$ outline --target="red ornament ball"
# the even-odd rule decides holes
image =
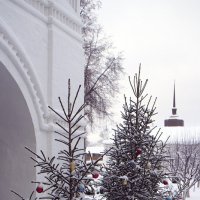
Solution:
[[[168,181],[167,180],[163,180],[163,184],[166,185],[168,185]]]
[[[42,193],[43,192],[43,188],[42,185],[39,184],[36,189],[36,190],[38,193]]]
[[[142,149],[138,148],[137,150],[136,148],[136,156],[140,155],[142,153]]]
[[[96,179],[97,178],[99,177],[99,173],[96,171],[95,170],[92,174],[92,177]]]

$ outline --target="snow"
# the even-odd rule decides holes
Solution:
[[[186,198],[186,200],[200,200],[200,188],[196,187],[192,187],[194,188],[191,188],[190,193],[190,198]],[[96,194],[94,198],[92,195],[88,196],[90,195],[86,195],[84,200],[98,200],[102,199],[102,195],[98,194]]]
[[[190,196],[192,197],[186,199],[191,200],[199,200],[200,198],[200,188],[195,187],[197,188],[192,188],[191,191],[191,195]]]
[[[194,140],[197,141],[200,139],[199,136],[200,131],[200,127],[163,127],[162,130],[163,134],[161,139],[164,141],[170,136],[168,143],[171,143],[179,141],[179,142],[188,141]]]
[[[194,192],[194,188],[192,188],[190,194],[191,197],[190,198],[186,198],[186,200],[200,200],[200,188],[195,188],[195,190]],[[91,196],[87,196],[86,194],[85,200],[96,200],[100,199],[100,196],[99,195],[95,195],[95,197]]]
[[[87,147],[86,150],[87,154],[88,152],[93,153],[100,153],[104,152],[104,147],[102,146],[95,146],[91,147]]]

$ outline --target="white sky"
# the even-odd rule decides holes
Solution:
[[[179,117],[185,120],[185,126],[200,126],[200,37],[200,0],[102,0],[102,7],[99,12],[99,22],[104,28],[106,35],[110,36],[117,51],[122,51],[125,59],[123,65],[127,72],[126,81],[122,83],[125,88],[120,94],[122,98],[121,106],[123,102],[123,94],[128,91],[129,85],[127,75],[133,76],[138,70],[138,66],[141,61],[142,64],[142,78],[149,79],[146,91],[154,97],[158,97],[157,106],[158,113],[156,120],[158,125],[162,127],[164,119],[168,118],[171,114],[174,79],[176,82],[176,99]]]

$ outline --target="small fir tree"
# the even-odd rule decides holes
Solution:
[[[145,104],[147,96],[144,92],[147,83],[147,79],[144,84],[140,78],[140,66],[139,69],[139,73],[134,76],[133,83],[129,76],[129,80],[135,99],[130,98],[128,101],[125,96],[125,102],[123,106],[122,118],[123,122],[117,126],[114,136],[112,149],[108,154],[109,158],[108,165],[103,179],[101,191],[102,191],[104,197],[108,200],[143,200],[160,199],[164,196],[162,188],[169,184],[168,183],[167,174],[164,169],[164,164],[167,160],[164,148],[166,144],[159,139],[161,135],[160,130],[155,134],[152,134],[154,129],[152,117],[155,115],[155,106],[156,98],[152,105],[151,103],[151,96]]]
[[[71,103],[70,80],[68,82],[68,95],[67,108],[65,108],[59,96],[59,100],[63,113],[62,114],[58,113],[54,108],[49,107],[58,117],[64,123],[56,123],[60,129],[60,131],[54,131],[62,137],[56,140],[61,143],[65,145],[65,148],[60,150],[57,157],[48,158],[41,150],[41,155],[37,154],[28,148],[25,148],[34,155],[32,158],[36,164],[35,166],[38,170],[38,174],[44,175],[41,182],[32,182],[38,184],[35,192],[39,193],[36,198],[33,191],[30,196],[29,200],[45,199],[60,200],[84,200],[85,189],[90,181],[94,178],[98,178],[99,174],[97,167],[98,161],[102,159],[103,155],[97,159],[94,163],[93,161],[88,165],[84,162],[84,158],[85,154],[84,149],[80,147],[81,136],[85,134],[81,125],[79,125],[81,120],[84,118],[83,111],[85,104],[82,105],[76,109],[76,102],[80,89],[80,85],[74,99]],[[11,191],[21,199],[24,200],[26,199],[14,191]],[[88,178],[88,174],[91,174],[93,178]]]

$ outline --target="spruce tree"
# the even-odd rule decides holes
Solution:
[[[156,107],[155,106],[156,99],[152,103],[152,97],[148,98],[144,92],[148,79],[143,83],[140,77],[140,67],[139,69],[139,73],[135,75],[132,82],[129,76],[130,85],[133,93],[133,98],[127,99],[125,96],[125,102],[121,114],[123,121],[122,123],[118,125],[114,131],[112,150],[108,153],[109,159],[103,180],[101,190],[104,196],[108,200],[143,200],[160,199],[164,196],[162,188],[163,187],[168,184],[167,174],[164,169],[166,159],[165,149],[166,141],[164,144],[160,139],[161,134],[159,130],[153,134],[155,128],[153,125],[154,120],[152,118],[155,114]]]

